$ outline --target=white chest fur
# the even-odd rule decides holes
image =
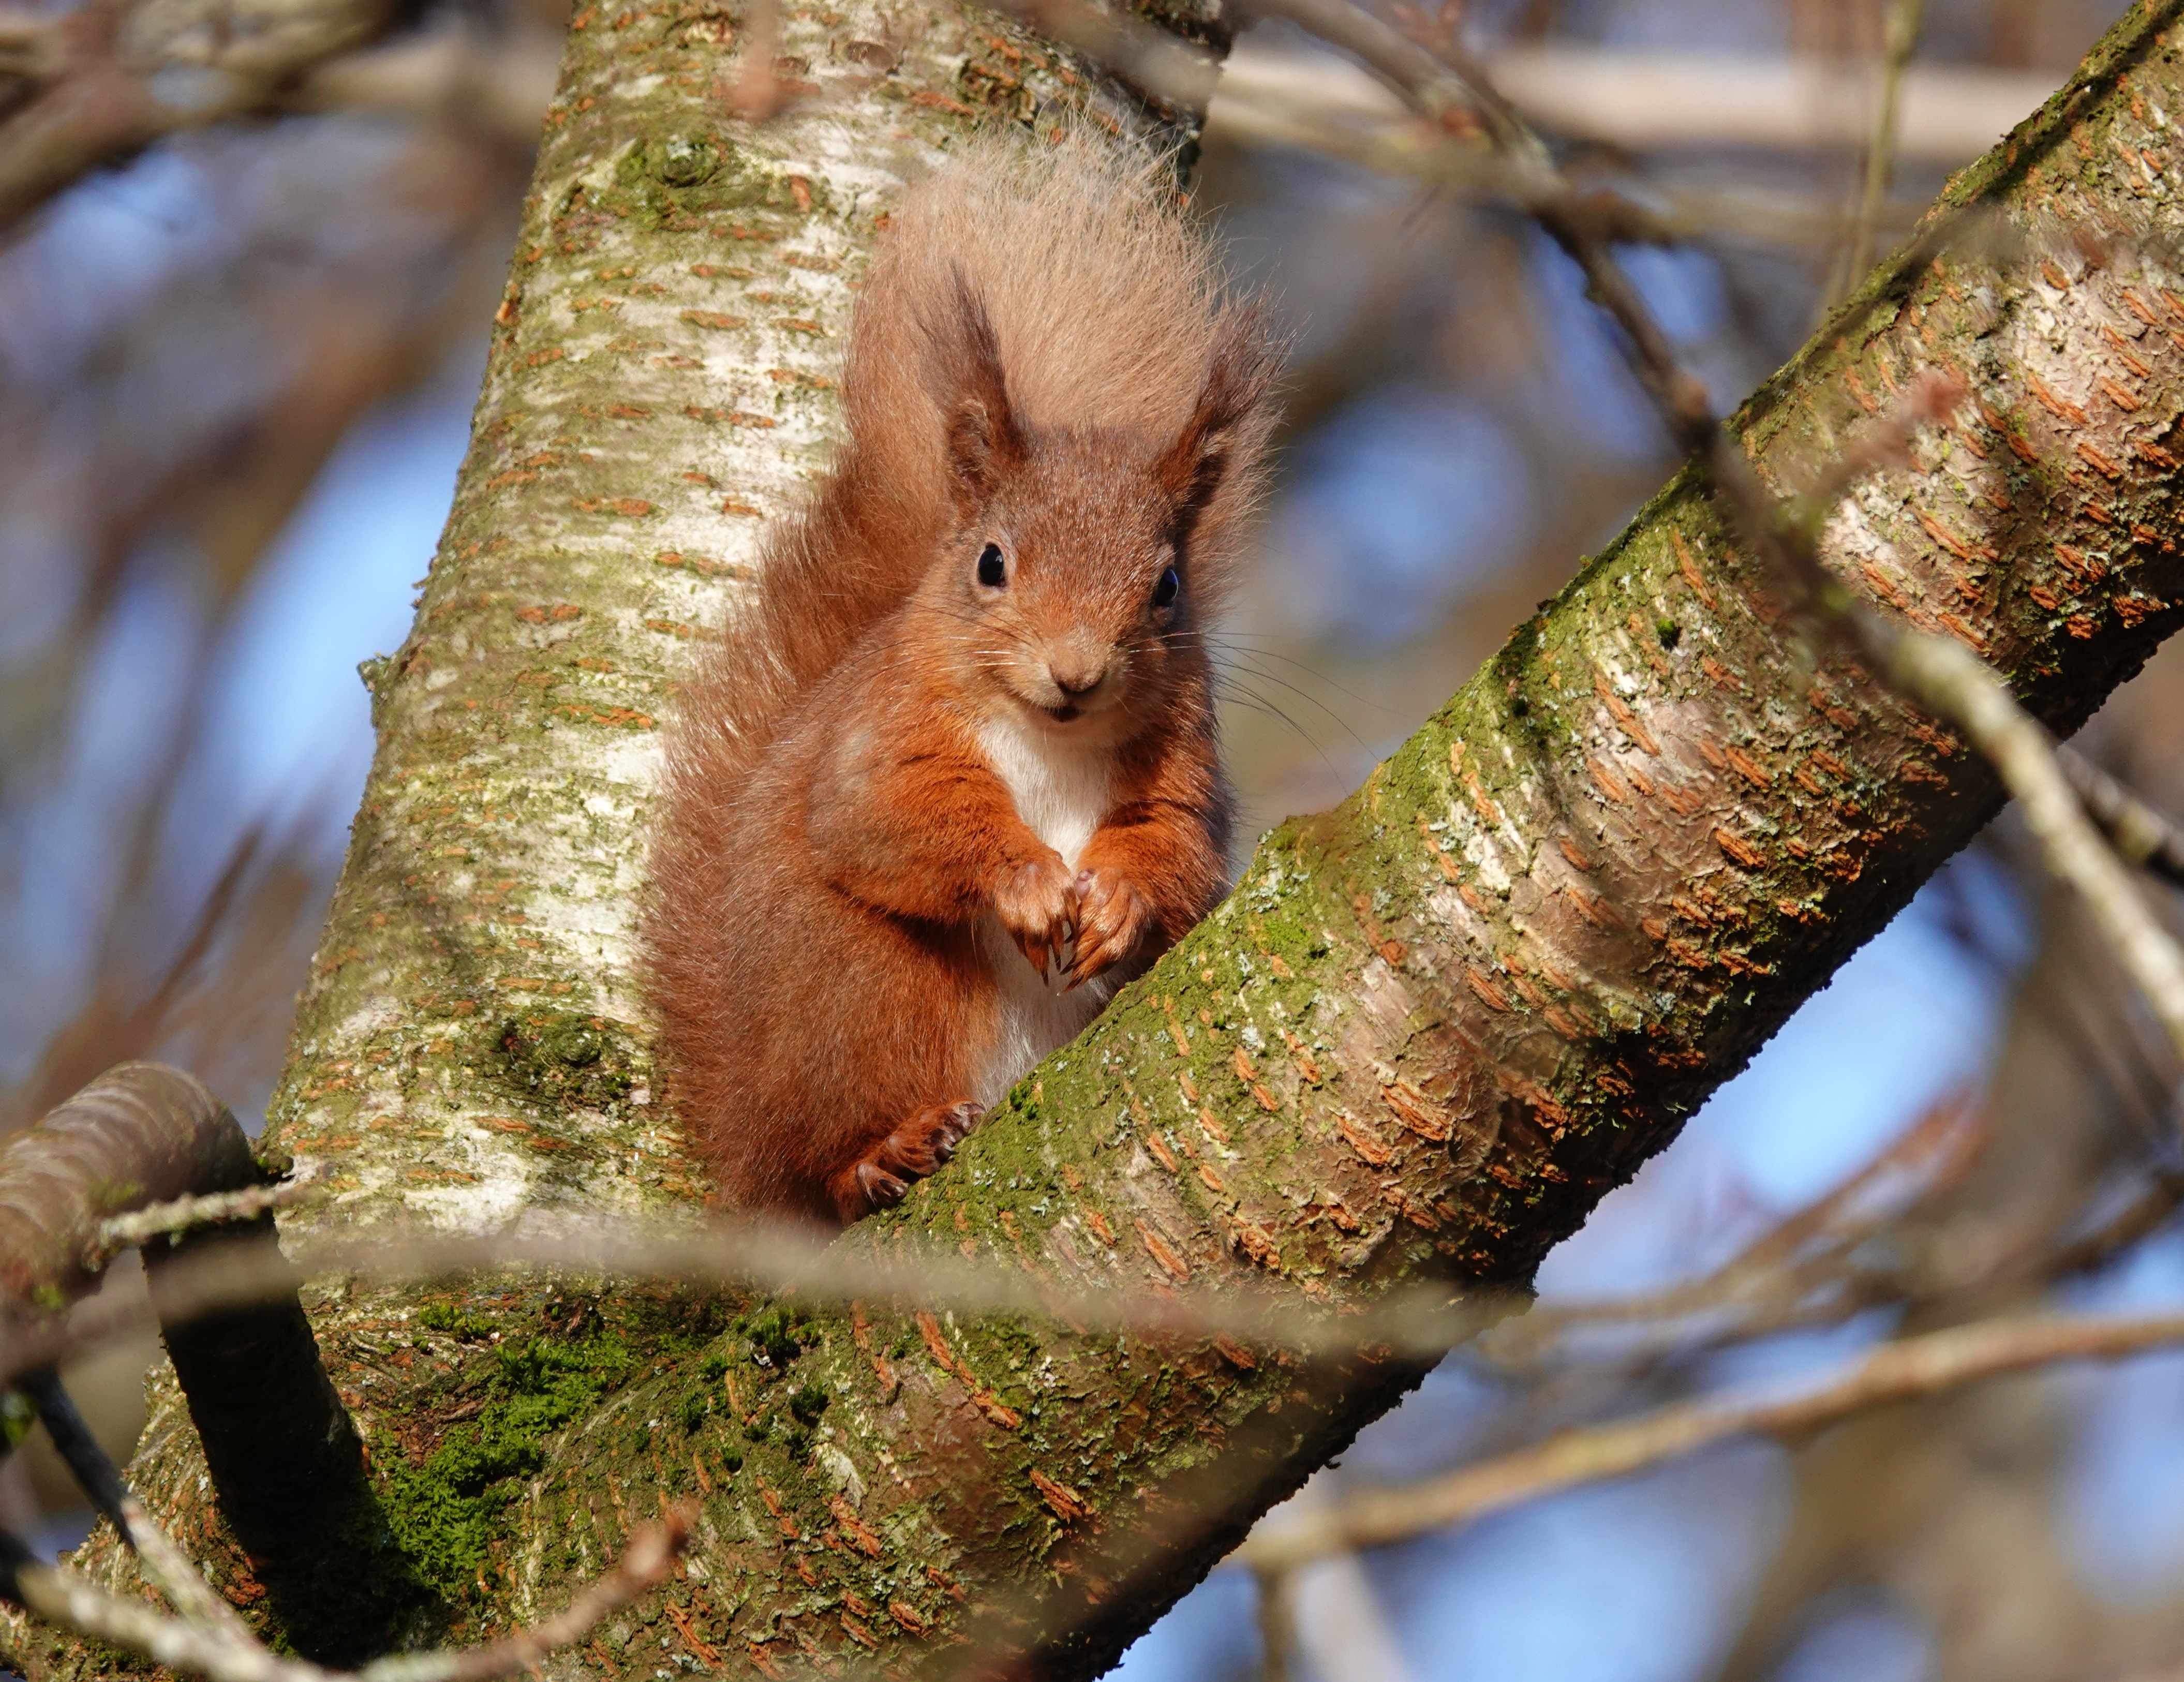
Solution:
[[[1073,868],[1112,801],[1112,754],[1103,746],[1078,746],[1065,737],[1013,719],[989,721],[979,732],[979,745],[991,767],[1008,790],[1020,818]],[[981,943],[999,986],[1000,1020],[995,1044],[979,1072],[973,1097],[989,1106],[1049,1051],[1072,1038],[1095,1016],[1115,989],[1112,973],[1067,992],[1067,977],[1050,978],[1033,968],[990,913],[980,925]]]
[[[1112,800],[1112,753],[1102,746],[1078,746],[1069,737],[1013,718],[990,721],[979,730],[979,745],[992,769],[1008,789],[1021,819],[1073,868]]]

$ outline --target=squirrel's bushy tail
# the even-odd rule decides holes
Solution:
[[[844,380],[848,438],[810,506],[768,544],[761,586],[684,696],[682,733],[709,736],[716,762],[754,760],[796,699],[916,588],[955,511],[944,463],[943,415],[929,382],[934,326],[956,315],[959,279],[991,321],[1012,406],[1026,427],[1142,432],[1150,448],[1171,439],[1189,420],[1217,352],[1241,337],[1250,355],[1269,355],[1262,309],[1229,299],[1212,246],[1176,201],[1165,161],[1118,159],[1101,140],[1065,131],[1052,142],[999,135],[981,137],[909,192],[886,230],[855,306]],[[1194,588],[1203,599],[1217,599],[1240,515],[1256,499],[1270,411],[1249,421],[1232,449],[1228,479],[1193,528]]]

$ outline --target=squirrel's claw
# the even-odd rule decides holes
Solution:
[[[931,1174],[947,1162],[983,1111],[975,1101],[965,1100],[949,1106],[929,1106],[917,1111],[866,1150],[861,1157],[831,1181],[829,1188],[841,1220],[847,1224],[871,1212],[898,1205],[907,1195],[911,1183]]]
[[[907,1195],[908,1186],[901,1178],[870,1161],[859,1161],[855,1168],[856,1179],[870,1207],[875,1211],[899,1205]]]
[[[1096,976],[1113,961],[1106,938],[1100,933],[1088,930],[1078,940],[1070,967],[1071,978],[1064,991],[1072,991]]]
[[[1004,875],[995,894],[994,911],[1027,962],[1044,977],[1060,974],[1078,930],[1072,874],[1059,855],[1050,851],[1043,858],[1028,860]]]
[[[1074,955],[1072,988],[1093,978],[1139,946],[1154,920],[1151,902],[1121,873],[1109,868],[1083,870],[1077,878],[1078,938]]]

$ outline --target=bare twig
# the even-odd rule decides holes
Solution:
[[[671,1510],[662,1520],[638,1528],[616,1567],[579,1592],[561,1613],[480,1648],[413,1655],[398,1655],[378,1661],[359,1672],[359,1682],[482,1682],[529,1668],[552,1649],[574,1642],[610,1615],[666,1578],[688,1542],[688,1519]]]
[[[290,109],[383,112],[458,125],[471,131],[523,146],[535,143],[554,92],[560,54],[560,33],[527,25],[489,33],[472,25],[454,24],[398,36],[387,43],[333,58],[305,78],[281,103]]]
[[[357,1535],[351,1527],[322,1522],[331,1504],[365,1499],[363,1447],[321,1364],[316,1343],[279,1250],[273,1219],[263,1211],[151,1240],[146,1246],[148,1297],[131,1314],[156,1316],[228,1523],[245,1549],[277,1570],[302,1569],[324,1548],[344,1557],[315,1562],[344,1569]],[[127,1064],[106,1073],[32,1127],[0,1143],[0,1361],[9,1377],[58,1364],[69,1323],[52,1312],[87,1289],[109,1254],[96,1240],[103,1220],[135,1203],[242,1191],[263,1178],[247,1138],[226,1108],[193,1078],[158,1064]],[[255,1269],[263,1289],[211,1314],[181,1306],[172,1282],[198,1267]],[[296,1489],[312,1489],[316,1504],[298,1507]]]
[[[1295,1620],[1290,1589],[1293,1579],[1288,1570],[1260,1568],[1253,1572],[1256,1596],[1256,1620],[1262,1643],[1262,1682],[1291,1682],[1295,1640]]]
[[[1308,1353],[1355,1353],[1361,1346],[1384,1344],[1396,1356],[1442,1353],[1529,1300],[1525,1294],[1419,1286],[1352,1314],[1301,1309],[1288,1296],[1239,1288],[1160,1295],[1127,1288],[1066,1284],[922,1247],[881,1257],[831,1245],[808,1228],[755,1222],[636,1228],[625,1222],[571,1224],[551,1234],[463,1236],[406,1224],[380,1224],[297,1246],[289,1259],[269,1247],[221,1251],[165,1263],[157,1284],[157,1313],[165,1324],[289,1293],[310,1277],[394,1285],[504,1269],[754,1285],[813,1302],[883,1301],[928,1308],[942,1304],[968,1313],[1017,1313],[1061,1318],[1078,1328],[1190,1339],[1222,1336]],[[99,1295],[54,1320],[0,1323],[0,1384],[148,1324],[151,1304]]]
[[[2061,770],[2091,816],[2126,861],[2176,887],[2184,887],[2184,827],[2142,801],[2097,765],[2066,745],[2057,749]]]
[[[1522,1366],[1575,1328],[1679,1318],[1711,1312],[1730,1317],[1724,1331],[1739,1337],[1772,1328],[1825,1287],[1833,1287],[1846,1315],[1865,1305],[1867,1294],[1855,1289],[1862,1278],[1842,1266],[1847,1254],[1941,1189],[1953,1184],[1986,1141],[1983,1110],[1970,1092],[1958,1091],[1943,1099],[1841,1185],[1776,1223],[1707,1276],[1641,1295],[1562,1301],[1506,1321],[1481,1339],[1481,1349],[1501,1366]],[[1911,1195],[1892,1189],[1908,1181]]]
[[[745,42],[736,77],[728,92],[728,103],[744,119],[755,124],[769,120],[784,109],[788,98],[775,69],[774,60],[779,50],[781,35],[779,0],[755,0],[746,8],[744,31]]]
[[[2161,927],[2081,804],[2059,761],[2052,736],[2020,707],[1993,670],[1952,638],[1891,628],[1881,646],[1894,645],[1886,669],[1900,688],[1959,728],[1994,765],[2018,802],[2052,872],[2078,891],[2121,963],[2147,1000],[2181,1059],[2184,1057],[2184,950]]]
[[[137,1554],[148,1576],[187,1623],[244,1641],[253,1639],[231,1607],[212,1590],[184,1553],[148,1516],[82,1419],[55,1374],[49,1371],[29,1375],[24,1381],[55,1448],[84,1492]]]
[[[1858,97],[1862,73],[1852,64],[1805,57],[1768,58],[1597,48],[1558,41],[1539,46],[1509,46],[1483,62],[1496,86],[1536,125],[1556,133],[1630,150],[1704,146],[1786,151],[1861,145],[1872,136]],[[1894,151],[1898,158],[1957,166],[1979,155],[2055,90],[2054,75],[1969,65],[1911,66],[1903,77]],[[1225,122],[1237,103],[1263,111],[1283,109],[1312,124],[1385,123],[1403,118],[1406,103],[1378,78],[1324,53],[1284,47],[1247,34],[1224,62],[1213,108],[1216,121]],[[1843,227],[1840,203],[1831,211],[1836,237]]]
[[[294,1206],[320,1195],[315,1182],[322,1171],[320,1164],[299,1164],[288,1178],[276,1184],[249,1187],[236,1191],[178,1198],[104,1219],[95,1228],[95,1242],[103,1248],[116,1248],[141,1243],[160,1234],[181,1232],[198,1225],[250,1217],[265,1212]]]
[[[1585,47],[1559,41],[1498,53],[1489,64],[1496,83],[1533,120],[1561,133],[1634,149],[1700,145],[1783,150],[1839,147],[1864,140],[1862,113],[1853,95],[1859,72],[1850,64],[1806,57],[1768,58]],[[2010,71],[1970,64],[1917,64],[1903,79],[1895,150],[1898,158],[1954,167],[1979,156],[2054,91],[2059,78],[2039,71]]]
[[[276,1655],[250,1637],[171,1619],[143,1603],[111,1596],[70,1571],[44,1565],[14,1545],[12,1558],[0,1558],[0,1573],[11,1568],[13,1595],[43,1621],[114,1644],[165,1666],[223,1682],[480,1682],[526,1670],[551,1649],[579,1639],[599,1622],[667,1577],[688,1540],[688,1521],[673,1513],[635,1532],[621,1559],[611,1571],[578,1593],[565,1612],[481,1648],[394,1656],[352,1673],[337,1672]]]
[[[1123,8],[1100,8],[1072,0],[1005,0],[1000,8],[1018,14],[1029,26],[1100,63],[1153,103],[1201,114],[1206,109],[1222,69],[1216,56],[1141,19]]]
[[[1862,159],[1860,192],[1850,235],[1825,297],[1830,308],[1848,292],[1871,264],[1876,229],[1895,175],[1904,75],[1922,27],[1925,0],[1896,0],[1886,7],[1873,125]]]
[[[101,1261],[96,1232],[102,1220],[133,1203],[241,1189],[260,1179],[248,1140],[226,1107],[192,1077],[156,1063],[121,1064],[87,1085],[34,1125],[0,1143],[0,1298],[53,1306],[87,1289]]]
[[[1913,442],[1923,429],[1944,420],[1968,400],[1970,393],[1961,382],[1939,370],[1927,370],[1915,377],[1887,416],[1860,434],[1830,464],[1791,515],[1802,524],[1801,536],[1809,543],[1838,503],[1864,477],[1875,471],[1911,465]]]
[[[248,1629],[232,1607],[209,1585],[186,1554],[150,1516],[132,1493],[122,1501],[120,1531],[138,1556],[149,1579],[187,1622],[238,1637],[248,1636]]]
[[[1239,1561],[1257,1572],[1284,1570],[1332,1554],[1390,1543],[1582,1484],[1624,1476],[1730,1437],[1749,1434],[1797,1438],[1883,1405],[1943,1393],[1971,1383],[2070,1360],[2114,1358],[2184,1339],[2184,1315],[2146,1317],[2000,1318],[1883,1345],[1833,1381],[1795,1396],[1731,1395],[1676,1405],[1612,1425],[1567,1430],[1530,1447],[1412,1486],[1354,1495],[1331,1507],[1262,1524],[1237,1552]]]
[[[1258,0],[1259,10],[1290,19],[1318,38],[1348,53],[1417,110],[1452,133],[1483,133],[1515,166],[1540,171],[1543,185],[1552,186],[1555,174],[1546,144],[1514,107],[1501,96],[1483,67],[1463,51],[1452,34],[1435,30],[1429,42],[1400,31],[1348,0]]]
[[[1522,114],[1496,92],[1484,68],[1449,40],[1437,35],[1431,46],[1405,36],[1346,0],[1261,0],[1262,6],[1350,53],[1410,103],[1418,114],[1453,133],[1473,126],[1487,137],[1503,162],[1508,193],[1580,268],[1592,300],[1608,313],[1628,337],[1633,368],[1664,420],[1680,451],[1694,454],[1709,450],[1720,434],[1702,383],[1682,368],[1664,331],[1595,229],[1598,209],[1591,197],[1578,191],[1553,164],[1551,151]]]
[[[51,42],[39,47],[43,81],[36,96],[0,125],[0,226],[10,225],[94,170],[117,163],[172,133],[203,127],[265,107],[300,75],[380,35],[396,19],[398,8],[380,0],[320,0],[283,11],[278,28],[233,34],[210,53],[203,50],[197,31],[187,40],[155,43],[150,53],[125,52],[120,40],[130,19],[126,7],[101,0],[59,15]]]
[[[42,82],[58,72],[65,58],[60,31],[54,19],[39,13],[0,9],[0,74]]]

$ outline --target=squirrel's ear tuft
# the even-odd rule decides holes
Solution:
[[[1228,312],[1194,409],[1180,432],[1154,465],[1155,480],[1174,507],[1178,530],[1187,530],[1212,498],[1234,465],[1233,454],[1240,444],[1256,450],[1265,428],[1246,425],[1257,420],[1279,368],[1279,354],[1268,335],[1264,302],[1256,301]]]
[[[944,449],[951,489],[961,511],[967,518],[989,503],[1005,478],[1022,464],[1028,452],[1009,397],[996,337],[984,305],[958,272],[954,278],[953,294],[943,323],[927,323],[927,378],[943,415]]]

